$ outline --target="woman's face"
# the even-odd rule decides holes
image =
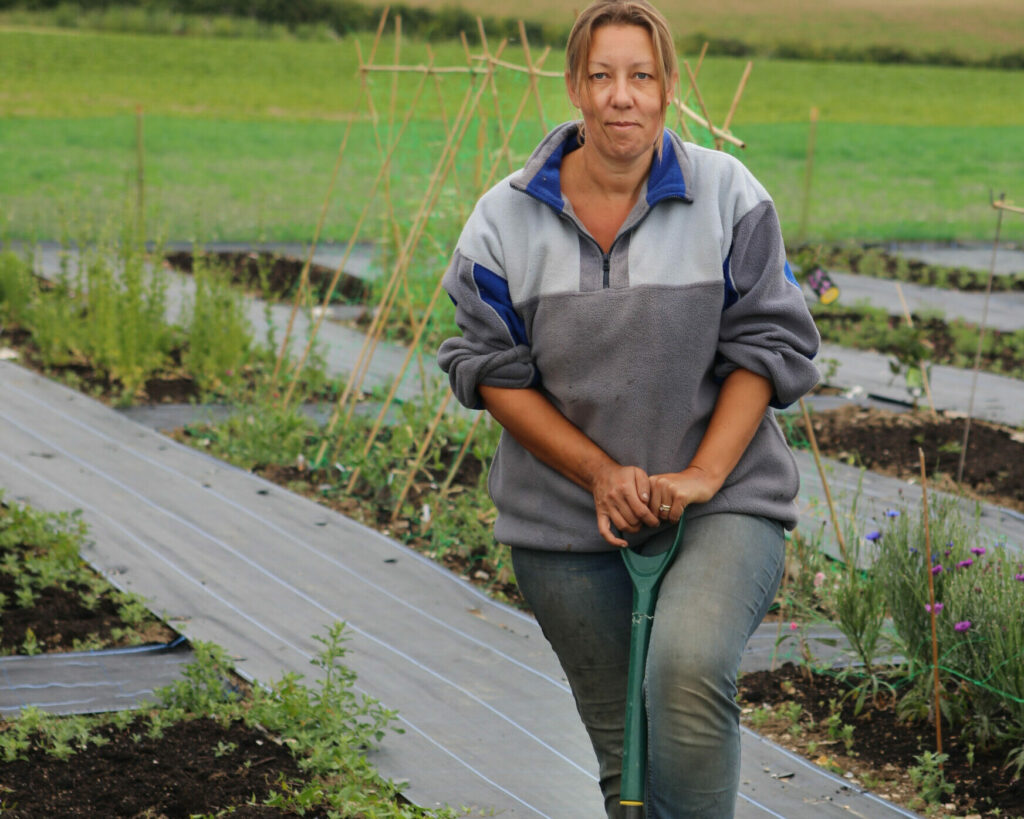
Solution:
[[[633,25],[604,25],[593,32],[588,61],[580,88],[575,88],[571,77],[566,78],[570,100],[581,112],[585,127],[585,146],[617,164],[638,159],[649,154],[656,142],[660,140],[664,122],[663,86],[651,36],[646,29]]]

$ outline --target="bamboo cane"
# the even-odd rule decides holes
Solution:
[[[703,117],[694,111],[677,97],[674,102],[681,112],[694,122],[710,131],[714,137],[723,141],[728,142],[741,149],[746,147],[745,142],[734,135],[726,133],[720,129],[713,126]]]
[[[748,60],[735,93],[727,115],[722,125],[722,130],[727,133],[730,128],[732,120],[744,91],[753,67],[753,62]]]
[[[454,163],[455,153],[451,154],[450,161],[446,160],[447,152],[452,150],[451,143],[455,136],[454,129],[442,153],[442,159],[431,180],[419,212],[414,220],[405,244],[399,255],[386,291],[392,295],[384,300],[378,310],[367,336],[370,353],[365,359],[363,372],[357,376],[356,390],[352,395],[356,395],[369,366],[373,354],[380,339],[393,304],[393,289],[398,281],[403,281],[412,254],[420,239],[436,203],[440,190]],[[465,104],[472,92],[471,85],[456,118],[457,123],[465,117],[462,134],[458,137],[459,145],[471,118],[478,105],[479,94],[470,109],[466,111]],[[437,170],[447,162],[443,177],[439,180]],[[428,200],[432,203],[424,213],[424,205]],[[411,324],[415,325],[415,318],[411,316]],[[501,50],[508,42],[502,41]],[[347,417],[351,416],[351,410]]]
[[[932,571],[931,544],[929,521],[927,489],[927,476],[924,452],[920,447],[919,453],[922,487],[922,515],[925,533],[925,564],[929,591],[931,635],[934,683],[933,687],[937,754],[942,754],[941,707],[941,688],[939,674],[939,664],[935,605],[934,578]]]
[[[511,139],[518,125],[528,103],[530,98],[530,91],[528,88],[522,95],[515,114],[508,130],[505,134],[503,140],[502,147],[498,154],[507,153]],[[496,163],[491,165],[491,170],[480,189],[481,193],[490,187],[493,182],[499,166]],[[546,47],[544,51],[538,59],[536,64],[538,66],[542,65],[550,53],[550,47]]]
[[[364,459],[374,444],[376,436],[392,402],[409,363],[413,350],[419,343],[438,297],[442,291],[443,278],[438,276],[434,292],[410,346],[410,350],[392,383],[389,393],[379,414],[373,430],[370,434],[363,452]],[[466,113],[460,126],[458,140],[449,152],[449,156],[444,159],[445,171],[442,177],[446,176],[452,165],[461,140],[465,133],[474,110],[486,85],[482,82],[475,95],[473,104]],[[433,209],[439,194],[440,184],[432,193],[430,204],[424,199],[424,205],[428,213]],[[346,490],[351,492],[358,478],[360,470],[357,466],[353,471]],[[335,452],[340,446],[340,440],[336,445]]]
[[[354,118],[349,118],[338,152],[310,246],[300,274],[299,282],[281,345],[279,349],[271,379],[271,383],[276,386],[281,366],[289,348],[295,320],[303,297],[309,285],[309,272],[336,183],[354,121]]]
[[[485,414],[482,410],[481,412],[477,412],[472,425],[468,431],[461,447],[459,451],[454,459],[444,482],[439,489],[439,493],[442,498],[448,495],[450,487],[467,452],[474,436]]]
[[[704,103],[703,98],[697,85],[696,78],[688,62],[684,60],[684,66],[689,77],[690,85],[693,90],[705,120],[706,120],[708,129],[714,140],[716,150],[722,150],[722,139],[721,132],[717,131],[713,126],[710,115]]]
[[[525,61],[530,73],[529,80],[529,86],[532,92],[537,105],[539,122],[541,129],[541,136],[547,134],[548,129],[537,82],[537,73],[531,57],[530,47],[524,22],[520,19],[518,23],[521,41],[524,53]]]
[[[382,179],[388,172],[395,149],[411,118],[426,83],[426,74],[421,79],[414,97],[414,102],[403,121],[399,137],[389,150],[379,170],[362,211],[347,245],[346,249],[324,296],[323,305],[324,309],[316,319],[299,362],[293,370],[295,376],[290,383],[283,405],[288,406],[300,373],[304,367],[315,341],[316,336],[323,321],[338,281],[351,254]]]
[[[699,76],[703,63],[709,47],[709,43],[705,41],[702,46],[697,62],[696,67],[693,73],[695,79]],[[687,88],[686,94],[682,99],[683,103],[687,104],[693,91],[693,86],[691,83]]]
[[[843,562],[849,566],[847,549],[835,509],[828,481],[825,474],[818,446],[808,410],[804,399],[800,397],[799,402],[812,451],[825,494],[832,522]]]
[[[495,114],[495,118],[499,132],[504,133],[505,129],[501,113],[500,100],[495,77],[495,64],[490,53],[485,29],[481,18],[477,16],[476,21],[483,55],[487,61],[487,73],[485,81],[490,87]],[[513,171],[513,163],[510,152],[506,152],[509,174]],[[470,60],[473,59],[467,54]]]
[[[427,452],[452,396],[450,389],[445,395],[431,423],[409,470],[404,484],[392,512],[390,520],[392,524],[396,521],[417,473],[422,465]]]
[[[478,105],[486,83],[481,83],[474,93],[472,85],[468,88],[451,133],[441,153],[441,158],[431,178],[428,189],[395,265],[390,282],[394,282],[407,266],[412,253],[439,195],[441,185],[451,169],[458,146]],[[357,377],[358,366],[353,372],[338,403],[339,410],[353,392]],[[373,339],[380,336],[376,332],[368,335],[360,354],[360,359],[365,359],[367,369],[370,360],[365,355],[377,345]],[[385,416],[396,391],[401,375],[396,380],[381,413],[381,419]],[[335,411],[329,423],[326,433],[332,432],[341,411]],[[317,456],[317,463],[321,462],[327,446],[326,435]],[[340,437],[333,450],[334,455],[339,451],[341,443]],[[403,375],[408,362],[408,356],[402,368]],[[355,472],[349,486],[354,484]],[[380,314],[374,318],[379,323]]]

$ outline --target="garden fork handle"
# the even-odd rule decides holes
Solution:
[[[627,548],[622,550],[623,559],[633,584],[632,621],[627,686],[626,718],[623,751],[620,801],[624,809],[625,819],[642,819],[645,793],[647,730],[643,699],[643,687],[647,653],[658,590],[665,573],[675,557],[684,532],[684,519],[680,518],[675,540],[667,552],[647,557]]]

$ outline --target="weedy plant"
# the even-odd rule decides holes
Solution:
[[[0,573],[14,579],[14,599],[0,599],[0,609],[32,607],[43,591],[50,588],[73,589],[87,609],[97,610],[104,600],[111,602],[127,624],[112,632],[110,638],[126,646],[141,643],[147,630],[157,622],[138,596],[115,589],[86,566],[78,553],[87,536],[87,528],[78,513],[49,513],[16,503],[5,503],[0,488]],[[31,629],[27,629],[18,646],[8,645],[4,653],[37,654],[49,647]],[[85,638],[76,638],[70,647],[74,650],[87,650],[99,646],[99,637],[93,635]]]

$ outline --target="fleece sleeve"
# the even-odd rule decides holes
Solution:
[[[768,378],[773,386],[773,406],[781,409],[797,400],[817,383],[819,374],[812,360],[819,348],[820,338],[801,291],[788,266],[777,214],[770,199],[759,203],[742,216],[734,227],[732,246],[724,268],[726,292],[719,334],[716,376],[722,378],[736,368],[746,369]]]
[[[473,261],[457,250],[442,282],[455,306],[455,319],[463,335],[447,339],[441,344],[438,355],[439,366],[448,374],[453,392],[460,403],[470,408],[482,407],[478,389],[479,385],[518,388],[534,386],[538,378],[524,322],[513,306],[507,280],[502,274]]]

